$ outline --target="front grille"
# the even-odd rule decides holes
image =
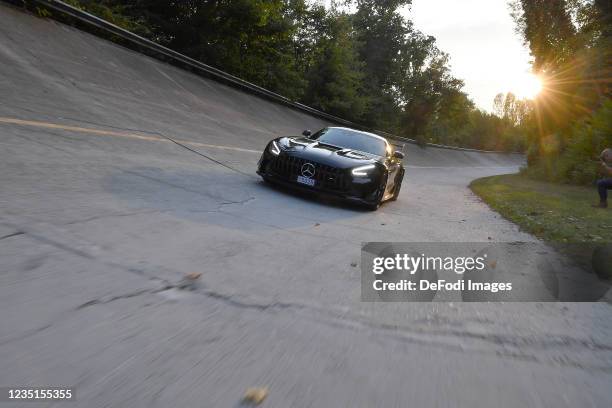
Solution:
[[[301,168],[306,163],[310,163],[314,165],[315,169],[315,175],[311,178],[315,179],[317,188],[332,189],[338,191],[343,191],[347,189],[346,179],[342,169],[308,160],[292,156],[281,155],[275,158],[271,164],[272,170],[280,177],[284,178],[289,181],[295,181],[297,176],[301,175]]]

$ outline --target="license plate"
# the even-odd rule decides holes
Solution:
[[[297,182],[303,184],[310,186],[314,186],[315,184],[315,180],[311,178],[301,176],[297,176]]]

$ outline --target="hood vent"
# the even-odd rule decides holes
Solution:
[[[351,150],[347,149],[346,149],[339,152],[337,153],[346,157],[356,159],[365,159],[368,157],[362,154],[358,153],[357,153]]]

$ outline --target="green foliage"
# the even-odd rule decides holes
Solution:
[[[38,17],[45,18],[49,17],[52,15],[50,11],[48,9],[39,7],[37,7],[36,6],[35,11]]]
[[[455,91],[445,94],[441,101],[440,108],[437,119],[428,127],[428,142],[456,146],[468,146],[479,149],[517,152],[524,151],[527,145],[527,141],[525,136],[528,132],[528,124],[526,119],[530,114],[528,101],[516,100],[511,93],[509,98],[501,93],[496,99],[502,100],[502,111],[492,114],[474,108],[471,102],[463,92]],[[524,106],[519,110],[523,116],[518,119],[516,115],[507,112],[517,112],[516,105]],[[513,101],[513,104],[505,103],[506,99]]]
[[[406,2],[394,1],[357,0],[355,5],[357,9],[352,18],[358,48],[359,58],[363,62],[364,80],[363,93],[369,97],[368,107],[363,119],[366,125],[375,128],[391,131],[396,131],[399,126],[398,117],[401,111],[399,89],[402,79],[398,55],[410,40],[412,35],[410,27],[405,20],[397,11],[397,7]]]
[[[352,37],[350,21],[347,15],[332,16],[328,19],[326,26],[326,34],[321,37],[315,46],[316,54],[313,59],[314,63],[307,72],[308,88],[304,101],[308,104],[335,115],[357,122],[361,121],[367,105],[367,100],[362,91],[364,74],[362,70],[363,64],[359,61],[354,39]]]
[[[118,2],[110,0],[64,0],[64,2],[68,4],[88,12],[106,20],[122,28],[136,33],[140,35],[147,35],[149,32],[143,22],[138,19],[128,16],[128,7]]]
[[[600,164],[598,158],[600,153],[607,147],[612,146],[612,100],[607,100],[592,116],[588,116],[576,123],[567,136],[567,144],[561,154],[558,148],[547,151],[540,149],[537,161],[525,171],[528,176],[555,182],[564,182],[576,184],[589,184],[599,177]],[[547,140],[548,145],[559,145],[560,141],[553,142]]]

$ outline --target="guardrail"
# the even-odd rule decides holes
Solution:
[[[197,73],[272,101],[332,122],[346,126],[383,135],[387,138],[413,144],[419,144],[416,140],[399,136],[376,130],[318,110],[295,101],[237,77],[189,57],[128,31],[94,15],[58,0],[33,0],[29,3],[34,3],[70,17],[83,24],[94,27],[147,51],[147,55],[153,56],[168,62],[168,59],[176,65],[186,66]],[[456,150],[489,153],[508,153],[499,151],[488,151],[426,143],[427,146]],[[14,0],[4,0],[13,4],[18,3]]]

